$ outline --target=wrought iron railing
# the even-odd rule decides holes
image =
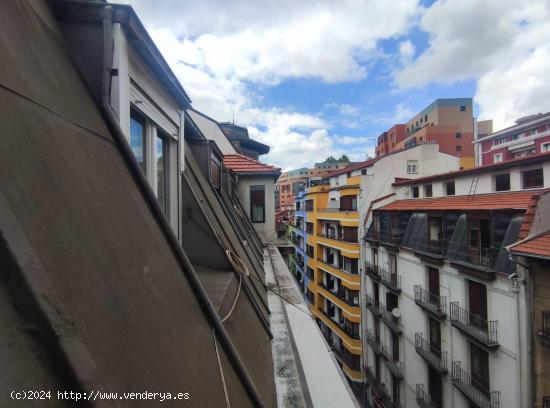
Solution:
[[[366,338],[367,342],[371,347],[376,354],[383,354],[384,348],[379,338],[378,337],[377,339],[375,334],[372,330],[368,329],[366,331]]]
[[[416,401],[419,407],[422,408],[435,408],[435,405],[433,405],[431,399],[430,395],[426,392],[424,390],[424,384],[416,384]]]
[[[444,317],[446,314],[446,297],[433,294],[426,290],[420,285],[415,285],[414,288],[415,299],[415,303],[433,313],[439,317]]]
[[[480,382],[482,381],[477,380],[464,370],[462,369],[460,361],[453,361],[452,364],[451,380],[454,386],[460,390],[467,398],[477,406],[481,408],[499,408],[500,404],[500,391],[492,391]]]
[[[457,244],[450,241],[446,249],[446,256],[449,258],[488,268],[492,267],[498,254],[499,248],[488,247],[472,246],[464,244]]]
[[[381,279],[380,274],[379,266],[373,264],[369,262],[365,262],[365,268],[366,274],[372,278],[373,279],[378,281]]]
[[[359,304],[354,303],[352,299],[348,299],[346,296],[346,292],[343,290],[337,290],[333,288],[332,289],[326,286],[323,282],[319,282],[318,285],[322,288],[341,300],[347,304],[352,307],[359,307]]]
[[[447,351],[442,351],[439,345],[431,344],[428,340],[424,339],[422,333],[415,333],[415,351],[419,354],[430,364],[440,372],[448,372]]]
[[[324,260],[318,259],[319,263],[320,261],[321,263],[339,270],[347,274],[357,275],[358,273],[357,268],[354,268],[357,270],[350,270],[344,269],[344,265],[335,265]]]
[[[392,289],[396,290],[400,290],[401,288],[401,275],[397,275],[397,273],[393,272],[389,272],[381,268],[380,269],[380,273],[381,279],[384,284]]]
[[[391,245],[396,246],[400,246],[400,236],[399,231],[388,232],[386,231],[381,231],[369,230],[366,235],[365,238],[372,241],[378,241],[382,243]]]
[[[450,302],[450,320],[452,324],[470,335],[483,343],[489,347],[494,347],[498,346],[498,321],[489,321],[459,306],[459,302]]]
[[[380,309],[382,314],[382,319],[389,329],[396,334],[401,334],[402,330],[401,317],[395,317],[392,312],[391,312],[387,310],[381,305]]]
[[[374,297],[368,294],[365,295],[366,300],[366,304],[367,308],[373,312],[376,316],[380,316],[382,313],[380,307],[380,302],[377,302],[374,298]]]
[[[392,354],[385,348],[384,349],[384,357],[385,357],[384,361],[389,370],[390,370],[395,377],[399,379],[403,378],[403,362],[395,360],[394,359]]]

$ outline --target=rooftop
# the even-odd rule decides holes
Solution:
[[[488,210],[511,209],[518,209],[525,210],[529,208],[533,196],[538,194],[540,190],[535,191],[530,191],[499,193],[486,194],[471,196],[459,196],[430,198],[397,200],[378,209],[380,210],[396,211],[433,210]]]
[[[280,175],[281,169],[274,166],[265,164],[240,154],[230,154],[228,155],[224,155],[224,165],[236,173],[241,174],[257,174],[276,175]]]
[[[337,176],[343,174],[349,173],[349,172],[362,169],[370,166],[375,163],[378,159],[379,158],[373,158],[362,162],[356,163],[344,168],[336,170],[327,174],[326,176],[327,178]]]
[[[531,115],[517,119],[515,124],[480,138],[474,141],[474,143],[498,137],[509,134],[509,133],[521,130],[526,129],[538,123],[544,123],[550,121],[550,112],[542,114],[542,113]]]
[[[505,162],[494,164],[490,164],[469,169],[449,172],[414,179],[397,181],[393,183],[393,186],[403,186],[407,185],[420,184],[425,182],[446,179],[491,171],[496,170],[500,170],[513,167],[520,165],[534,164],[548,160],[550,160],[550,152],[544,152],[531,155],[526,157],[509,160]]]
[[[510,247],[510,250],[516,254],[521,255],[539,257],[550,258],[550,230],[544,233],[537,236],[532,237],[522,241]]]

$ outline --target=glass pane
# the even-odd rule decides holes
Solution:
[[[145,144],[145,139],[144,124],[140,119],[135,117],[131,117],[130,142],[131,148],[135,156],[143,171],[145,172],[144,150]]]
[[[155,145],[155,157],[157,168],[157,196],[159,201],[162,208],[166,211],[166,177],[165,170],[166,162],[165,164],[166,141],[162,136],[157,135]]]

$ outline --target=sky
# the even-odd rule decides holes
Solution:
[[[373,154],[376,137],[396,123],[404,123],[436,98],[469,97],[474,98],[474,115],[479,119],[493,119],[494,131],[513,124],[518,117],[550,110],[550,0],[447,0],[429,1],[407,0],[206,0],[185,2],[178,0],[117,0],[132,5],[159,49],[191,98],[193,107],[220,121],[233,121],[248,128],[251,137],[271,146],[270,154],[261,156],[261,161],[280,166],[284,171],[311,165],[328,157],[347,154],[352,161],[361,161]]]

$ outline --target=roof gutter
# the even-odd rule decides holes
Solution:
[[[196,272],[166,218],[156,197],[137,162],[120,126],[116,116],[110,104],[111,55],[111,48],[113,41],[113,8],[107,4],[102,10],[103,34],[103,54],[101,78],[101,111],[125,161],[129,168],[134,179],[145,199],[184,273],[207,319],[211,323],[216,334],[252,402],[255,407],[265,407],[260,395],[221,320],[210,301],[206,292],[200,281]]]

